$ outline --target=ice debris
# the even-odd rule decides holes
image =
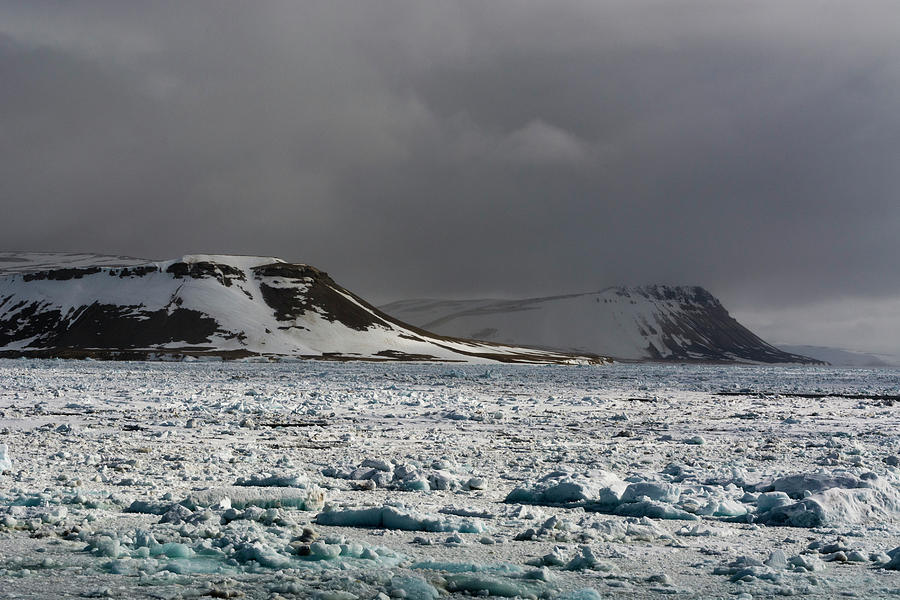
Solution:
[[[782,575],[778,570],[766,565],[761,561],[755,558],[747,556],[738,556],[736,559],[725,565],[717,567],[712,572],[717,575],[725,575],[729,576],[731,582],[748,582],[756,580],[764,580],[774,583],[779,583],[782,579]]]
[[[779,525],[812,528],[813,527],[861,524],[871,519],[896,520],[900,515],[900,494],[887,480],[872,473],[867,473],[860,477],[847,473],[817,473],[787,476],[758,487],[765,491],[757,499],[757,513],[754,521],[768,525]]]
[[[302,488],[277,488],[242,486],[221,487],[195,491],[180,501],[136,499],[127,507],[124,512],[164,515],[177,509],[177,505],[193,511],[199,508],[242,509],[252,506],[265,509],[272,508],[293,508],[310,511],[321,510],[325,503],[325,491],[314,484],[309,484]]]
[[[380,507],[376,507],[352,509],[340,509],[326,510],[317,515],[316,522],[321,525],[332,526],[356,527],[412,531],[479,533],[487,531],[485,527],[480,521],[467,519],[442,518],[435,515],[422,514],[395,506],[385,505]]]
[[[417,576],[393,576],[390,582],[390,596],[397,598],[403,598],[406,600],[437,600],[440,594],[436,588],[422,578]]]
[[[545,505],[561,505],[588,501],[601,502],[608,499],[611,505],[616,505],[628,485],[614,474],[606,471],[596,471],[586,475],[564,471],[554,471],[544,476],[536,482],[518,487],[507,495],[505,502],[510,503]]]
[[[316,540],[310,529],[297,536],[292,535],[293,527],[258,527],[255,522],[241,519],[232,521],[220,527],[191,528],[174,529],[170,526],[158,526],[153,530],[136,529],[131,533],[118,533],[111,531],[92,533],[82,532],[78,537],[87,543],[85,550],[99,558],[113,559],[103,565],[111,573],[134,575],[168,572],[178,574],[201,573],[227,573],[237,571],[257,571],[261,569],[327,569],[332,568],[343,569],[354,564],[359,566],[393,568],[401,562],[402,556],[386,548],[355,542],[347,542],[342,536]]]
[[[602,600],[602,596],[593,588],[584,588],[582,589],[566,593],[565,593],[557,597],[557,600]]]
[[[543,596],[544,584],[539,581],[501,577],[479,574],[458,574],[446,576],[445,581],[445,587],[447,591],[452,593],[463,592],[480,595],[504,597],[538,598]]]
[[[613,570],[613,566],[609,563],[604,562],[599,560],[592,549],[589,545],[582,545],[579,550],[579,554],[573,558],[565,565],[565,569],[571,571],[596,570],[608,572]]]
[[[504,597],[537,598],[546,597],[549,589],[547,584],[551,577],[547,569],[538,569],[526,570],[519,566],[504,563],[498,564],[459,563],[435,561],[426,561],[412,564],[410,569],[437,571],[442,573],[438,586],[451,593],[461,592],[476,595]]]
[[[883,568],[890,570],[900,570],[900,546],[899,546],[891,550],[886,553],[890,560],[883,565]]]
[[[234,485],[239,486],[274,487],[305,487],[308,483],[305,477],[301,475],[284,475],[263,474],[255,476],[238,478]]]
[[[5,444],[0,444],[0,472],[12,470],[12,463],[9,454],[8,446],[4,443]]]
[[[479,490],[484,488],[485,482],[483,478],[477,477],[448,460],[434,460],[427,467],[415,462],[391,462],[381,459],[367,458],[355,467],[328,467],[321,472],[324,476],[357,482],[364,489],[382,488],[403,491],[456,490]]]
[[[607,471],[593,471],[587,475],[575,474],[564,471],[554,471],[531,484],[518,487],[508,494],[504,501],[508,503],[531,504],[557,506],[581,506],[586,510],[635,517],[648,517],[662,519],[699,520],[697,516],[673,505],[681,498],[681,488],[674,484],[662,482],[639,482],[627,483],[614,474]]]
[[[842,471],[790,475],[754,485],[740,481],[743,488],[732,481],[723,480],[692,483],[688,481],[693,475],[670,467],[656,478],[671,477],[681,483],[647,480],[642,475],[629,483],[606,471],[597,471],[587,474],[554,471],[536,481],[519,486],[507,495],[504,502],[511,503],[583,508],[584,510],[625,516],[681,520],[699,520],[702,516],[777,526],[812,527],[862,524],[870,520],[900,520],[900,492],[884,477],[868,472],[857,475]]]

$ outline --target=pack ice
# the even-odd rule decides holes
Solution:
[[[894,405],[900,384],[897,370],[845,370],[822,367],[614,365],[605,366],[322,362],[154,362],[0,359],[0,597],[21,597],[422,599],[488,597],[582,600],[625,598],[895,597],[900,589],[899,422]]]

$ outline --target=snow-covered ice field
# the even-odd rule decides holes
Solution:
[[[173,363],[0,360],[0,597],[108,597],[131,598],[219,597],[429,600],[470,595],[569,599],[638,598],[895,597],[900,593],[900,516],[900,420],[894,405],[900,392],[900,371],[789,367],[725,367],[626,365],[592,367],[292,362]]]

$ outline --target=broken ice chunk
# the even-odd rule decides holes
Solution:
[[[391,578],[390,586],[391,596],[398,598],[405,598],[405,600],[437,600],[440,595],[436,588],[420,577],[414,576],[395,576]]]
[[[602,496],[611,505],[616,505],[627,485],[615,474],[604,471],[597,471],[588,476],[560,471],[556,471],[548,474],[536,482],[518,487],[508,494],[504,502],[511,503],[547,505],[556,505],[596,500]]]
[[[307,478],[301,475],[284,475],[263,474],[246,477],[241,477],[233,484],[237,486],[256,487],[305,487],[307,484]]]
[[[639,501],[640,497],[644,496],[651,500],[669,503],[676,503],[679,499],[681,494],[681,490],[678,486],[667,483],[640,482],[629,484],[620,497],[622,503]]]
[[[335,510],[322,512],[317,515],[316,522],[322,525],[389,529],[409,531],[450,532],[473,533],[483,533],[486,529],[479,521],[451,519],[443,519],[436,516],[416,513],[391,506],[357,509]]]
[[[573,558],[566,564],[565,569],[571,571],[579,571],[591,569],[608,572],[614,570],[611,564],[600,561],[594,553],[591,547],[587,545],[581,545],[579,554]]]
[[[8,451],[8,447],[5,443],[0,445],[0,472],[12,470],[12,463]]]

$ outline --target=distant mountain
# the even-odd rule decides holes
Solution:
[[[702,287],[645,286],[641,287],[610,287],[599,292],[517,300],[442,300],[426,299],[398,301],[381,307],[383,311],[401,320],[441,334],[505,343],[524,344],[575,352],[590,352],[621,359],[644,360],[787,363],[811,363],[820,362],[806,356],[783,351],[765,342],[731,317],[719,301]]]
[[[0,260],[6,272],[0,274],[0,356],[135,358],[159,356],[214,355],[232,357],[271,355],[337,359],[535,362],[603,362],[603,359],[483,342],[475,342],[432,334],[388,316],[333,281],[326,273],[306,264],[289,264],[276,258],[211,255],[194,255],[163,262],[148,262],[130,258],[89,255],[60,255],[57,261],[48,254],[3,253]]]
[[[834,366],[863,367],[883,367],[900,366],[900,358],[846,350],[837,348],[805,345],[778,345],[781,349],[787,352],[801,354],[826,362]]]

